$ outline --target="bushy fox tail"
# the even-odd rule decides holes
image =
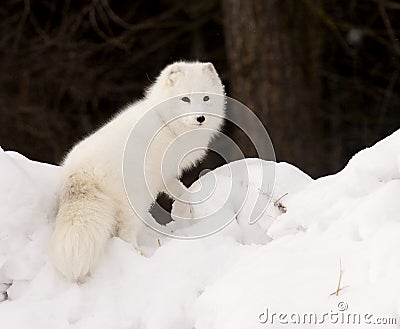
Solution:
[[[69,175],[62,189],[60,199],[60,205],[55,224],[55,230],[52,237],[50,245],[50,256],[53,263],[57,270],[67,278],[76,281],[82,281],[86,275],[90,274],[98,259],[105,247],[109,238],[114,234],[116,223],[116,213],[114,201],[102,192],[97,181],[90,171],[80,170]]]

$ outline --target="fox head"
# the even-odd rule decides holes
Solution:
[[[147,92],[147,97],[154,102],[164,103],[159,106],[159,115],[168,126],[168,128],[178,135],[196,129],[209,129],[210,132],[219,130],[222,125],[225,112],[225,99],[224,88],[220,79],[212,63],[190,62],[177,62],[166,67],[161,73],[153,86],[151,86]]]

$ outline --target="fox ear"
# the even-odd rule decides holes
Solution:
[[[216,71],[213,64],[210,62],[206,63],[205,64],[203,70],[207,70],[213,73],[216,73]]]
[[[175,64],[170,67],[167,73],[167,82],[166,80],[167,85],[172,87],[177,81],[182,73],[180,68],[179,66]]]

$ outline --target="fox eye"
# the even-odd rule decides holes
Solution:
[[[203,101],[206,102],[209,100],[209,96],[204,96]]]
[[[188,103],[190,103],[190,99],[188,97],[184,97],[180,99],[183,100],[181,101]]]

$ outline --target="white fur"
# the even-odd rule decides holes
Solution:
[[[144,209],[148,210],[158,192],[167,190],[160,171],[161,156],[167,145],[180,134],[199,128],[196,118],[206,104],[200,99],[196,99],[196,93],[203,92],[224,95],[223,87],[217,73],[211,63],[198,63],[179,62],[167,66],[161,73],[157,80],[148,90],[144,99],[129,106],[106,125],[76,145],[67,156],[63,164],[65,171],[64,183],[60,195],[60,204],[50,248],[51,259],[57,270],[69,279],[81,281],[91,272],[111,236],[116,235],[129,242],[137,248],[136,237],[143,224],[130,207],[125,193],[121,171],[124,146],[131,130],[144,114],[154,106],[172,97],[184,94],[191,99],[191,103],[184,103],[179,96],[167,102],[166,113],[182,114],[194,112],[199,112],[175,121],[163,129],[159,137],[150,149],[147,158],[146,175],[151,178],[148,183],[151,189],[152,198],[143,198],[140,190],[134,191]],[[172,186],[182,186],[178,179],[183,171],[205,156],[204,149],[190,154],[180,165],[178,175],[175,168],[168,169],[163,175],[166,182]],[[215,130],[221,127],[222,119],[207,116],[203,126]],[[222,102],[217,102],[212,109],[213,113],[224,116],[224,106]],[[201,142],[205,148],[213,136],[212,131]],[[159,114],[160,126],[164,121],[163,112]],[[184,148],[192,142],[188,139],[185,143]]]

